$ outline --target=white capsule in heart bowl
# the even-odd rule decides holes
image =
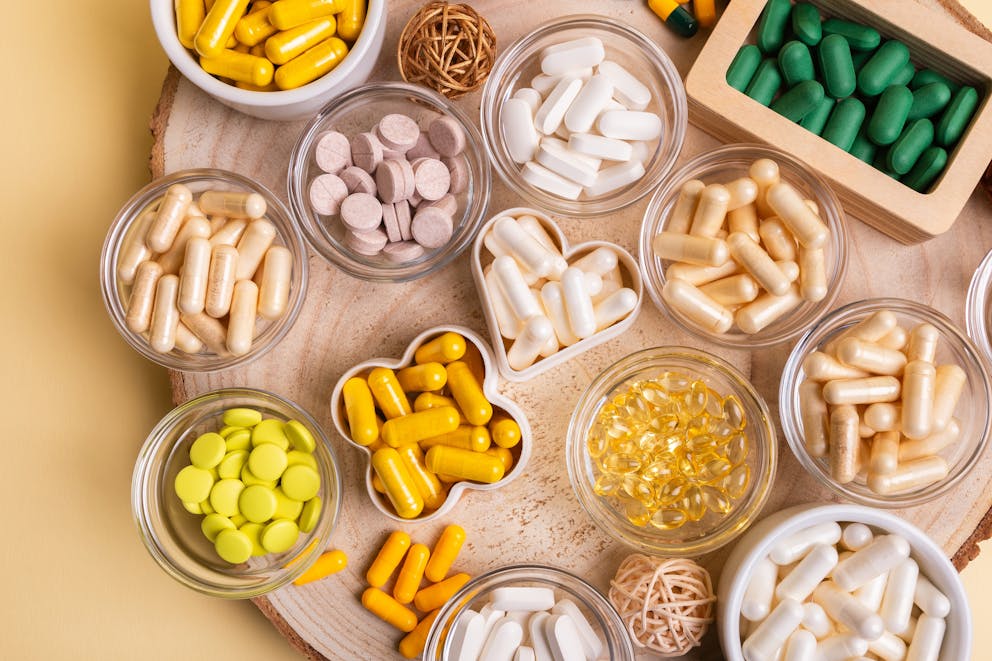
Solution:
[[[513,43],[500,55],[486,83],[480,111],[483,136],[498,173],[512,189],[538,207],[574,217],[602,216],[629,206],[649,193],[673,167],[683,144],[687,120],[686,96],[681,79],[671,60],[652,40],[628,25],[602,16],[571,15],[548,22]]]

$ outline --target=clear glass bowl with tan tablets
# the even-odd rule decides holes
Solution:
[[[881,507],[904,507],[922,504],[948,492],[965,478],[986,447],[990,433],[992,386],[984,363],[971,340],[944,315],[920,303],[898,299],[871,299],[846,305],[830,313],[800,339],[787,360],[780,384],[779,398],[782,427],[792,451],[807,470],[832,491],[854,502]]]
[[[305,296],[308,268],[303,240],[285,205],[266,187],[241,175],[218,169],[190,169],[171,174],[146,185],[124,205],[110,227],[101,256],[101,285],[105,305],[119,333],[140,353],[165,367],[188,371],[213,371],[242,364],[267,352],[287,334],[298,315]]]
[[[828,310],[837,296],[847,268],[847,233],[842,208],[827,184],[797,159],[781,151],[759,145],[737,144],[708,151],[692,159],[655,193],[645,213],[640,236],[640,261],[645,287],[657,307],[688,331],[724,346],[749,348],[773,345],[791,339],[810,327]]]

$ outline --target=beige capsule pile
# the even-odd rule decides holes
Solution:
[[[196,200],[189,187],[177,183],[140,215],[133,239],[122,249],[116,270],[121,286],[128,289],[125,322],[129,330],[146,338],[152,350],[166,354],[177,348],[188,355],[206,351],[221,356],[241,356],[249,353],[262,324],[280,319],[288,307],[292,279],[293,255],[286,247],[277,244],[278,230],[266,217],[267,201],[258,193],[211,190],[203,191]]]
[[[735,325],[742,333],[756,334],[804,303],[823,300],[828,294],[825,247],[830,239],[830,230],[820,218],[815,203],[804,199],[794,186],[780,180],[779,166],[770,159],[758,159],[750,166],[749,175],[724,184],[690,180],[683,185],[663,230],[653,238],[652,247],[658,258],[672,262],[667,268],[662,298],[676,311],[707,332],[725,334]]]
[[[898,324],[895,313],[881,309],[804,358],[803,368],[806,378],[799,386],[799,401],[806,449],[813,457],[829,457],[830,475],[837,482],[844,485],[860,477],[874,493],[885,496],[925,487],[944,479],[949,471],[948,461],[938,453],[958,441],[962,425],[954,414],[968,377],[957,364],[936,364],[940,332],[930,323],[920,323],[908,332]]]

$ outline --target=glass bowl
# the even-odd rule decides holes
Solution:
[[[843,498],[866,505],[893,508],[921,505],[947,493],[964,478],[976,463],[987,445],[990,433],[992,388],[987,370],[971,340],[944,315],[929,307],[912,301],[890,298],[878,298],[852,303],[830,313],[800,339],[787,359],[780,382],[779,393],[781,422],[788,444],[803,467],[821,483]],[[858,322],[880,310],[889,310],[895,313],[899,325],[908,331],[917,324],[927,322],[938,329],[940,335],[935,364],[957,363],[964,371],[967,379],[954,415],[961,423],[960,439],[938,453],[948,461],[950,470],[946,478],[928,486],[888,495],[880,495],[869,489],[863,473],[847,484],[840,484],[831,477],[828,457],[817,458],[810,455],[805,446],[799,400],[798,387],[805,377],[803,362],[807,355]]]
[[[658,308],[681,327],[698,336],[722,346],[737,348],[750,348],[775,345],[795,337],[811,325],[830,308],[839,292],[847,267],[848,236],[842,207],[834,193],[817,174],[792,156],[776,149],[754,144],[735,144],[721,147],[696,156],[666,180],[665,184],[655,192],[645,213],[639,240],[639,257],[646,290]],[[717,334],[701,328],[670,307],[663,299],[661,293],[667,280],[665,272],[669,262],[656,256],[652,246],[653,237],[664,230],[683,184],[692,179],[699,179],[706,183],[725,183],[747,175],[751,163],[760,158],[772,159],[778,163],[782,180],[791,184],[803,195],[817,203],[821,218],[830,229],[830,238],[825,248],[828,294],[819,302],[804,302],[797,308],[755,334],[742,333],[735,325],[729,333]]]
[[[604,595],[583,579],[561,569],[542,565],[520,564],[496,569],[476,577],[450,598],[440,610],[428,634],[426,646],[422,658],[426,661],[443,661],[449,658],[450,632],[460,616],[469,610],[477,613],[489,600],[493,590],[504,587],[550,587],[556,592],[556,600],[567,598],[575,603],[604,644],[603,650],[598,658],[614,661],[634,661],[634,652],[624,624],[619,615]]]
[[[593,521],[609,536],[651,555],[695,557],[716,549],[738,536],[758,515],[770,491],[777,462],[777,442],[766,404],[746,378],[726,361],[702,351],[681,347],[657,347],[631,354],[601,372],[580,397],[567,432],[566,459],[569,478],[579,501]],[[701,518],[684,517],[681,525],[667,529],[644,518],[643,526],[630,522],[625,509],[632,500],[624,491],[624,481],[612,491],[616,495],[600,496],[596,490],[597,479],[606,472],[602,467],[607,455],[600,444],[591,452],[589,436],[600,424],[596,419],[604,407],[617,406],[618,396],[634,383],[657,379],[666,381],[669,392],[690,393],[688,379],[673,378],[674,373],[698,380],[723,397],[720,403],[708,395],[698,415],[688,422],[680,418],[678,426],[706,423],[711,415],[716,426],[725,417],[730,396],[735,396],[734,418],[744,422],[712,430],[709,436],[732,439],[744,430],[749,448],[746,453],[734,451],[732,459],[719,459],[727,467],[703,471],[719,454],[705,442],[691,448],[687,441],[666,436],[664,423],[673,412],[660,410],[664,402],[655,397],[622,404],[644,412],[643,402],[652,401],[661,413],[647,417],[649,427],[639,430],[636,440],[628,432],[614,433],[619,428],[599,429],[613,437],[608,450],[635,456],[644,470],[662,461],[698,476],[694,482],[682,479],[682,488],[673,493],[663,492],[681,479],[670,470],[666,480],[662,471],[649,480],[658,513],[676,510],[693,489],[708,490],[714,487],[726,493],[728,480],[743,473],[747,480],[729,499],[729,510],[724,514],[705,510]],[[636,467],[623,476],[635,474],[652,477]],[[637,449],[623,448],[625,440],[637,443]],[[694,439],[706,435],[692,431]],[[630,431],[630,425],[616,421]],[[647,453],[653,454],[648,464]]]
[[[323,108],[305,127],[291,154],[288,175],[288,192],[291,206],[305,236],[313,249],[330,263],[351,276],[370,281],[405,282],[429,275],[449,263],[471,244],[482,222],[491,191],[491,174],[481,137],[469,118],[451,102],[428,88],[395,82],[370,84],[343,94]],[[334,217],[329,220],[317,214],[310,203],[308,189],[312,180],[322,173],[314,157],[314,145],[322,132],[333,129],[350,136],[371,130],[381,117],[391,113],[405,114],[416,120],[423,131],[434,117],[441,115],[453,116],[465,132],[466,146],[462,154],[468,166],[469,184],[463,192],[455,196],[458,203],[453,236],[444,246],[426,252],[416,260],[394,264],[381,255],[367,256],[351,250],[344,242],[344,227]]]
[[[484,88],[480,111],[483,136],[498,174],[511,189],[537,208],[566,216],[583,217],[606,215],[631,205],[649,193],[672,168],[683,145],[687,120],[687,104],[682,79],[670,59],[653,41],[637,30],[620,21],[593,15],[571,15],[547,22],[511,44],[498,58]],[[502,105],[517,89],[530,86],[531,79],[541,72],[539,54],[546,47],[569,40],[595,36],[603,42],[607,56],[631,72],[636,72],[639,80],[651,89],[652,99],[646,110],[661,117],[662,131],[660,138],[649,143],[644,175],[636,182],[601,196],[576,200],[567,200],[534,187],[523,179],[504,142],[500,127]]]
[[[966,328],[969,335],[981,351],[988,365],[992,365],[992,295],[992,251],[990,251],[983,260],[976,270],[968,290],[966,305]]]
[[[288,333],[297,318],[305,297],[308,274],[305,245],[288,209],[268,188],[242,175],[218,169],[190,169],[173,173],[150,183],[136,193],[119,211],[110,228],[103,246],[100,265],[101,287],[104,303],[117,330],[130,345],[147,358],[168,368],[196,372],[220,370],[244,364],[266,353]],[[166,193],[167,189],[174,184],[185,184],[195,195],[207,189],[258,193],[265,198],[267,205],[265,217],[275,225],[277,232],[274,244],[286,247],[292,255],[292,275],[287,309],[280,319],[270,322],[257,318],[255,339],[249,352],[240,356],[202,351],[194,355],[175,348],[166,354],[153,350],[144,334],[134,333],[126,323],[127,308],[125,300],[130,293],[130,286],[122,281],[118,273],[118,266],[126,247],[138,240],[148,225],[143,213]]]
[[[209,392],[177,407],[164,417],[150,433],[138,455],[132,479],[131,495],[132,513],[143,542],[159,566],[183,585],[208,595],[225,598],[250,598],[262,595],[287,584],[302,575],[326,549],[340,510],[341,490],[337,458],[322,429],[311,415],[294,403],[266,391],[244,388],[233,388]],[[317,440],[314,456],[321,479],[319,496],[322,500],[322,510],[317,524],[310,533],[301,533],[294,546],[285,552],[253,557],[241,565],[231,565],[220,558],[200,529],[202,516],[188,512],[174,491],[174,481],[179,471],[190,463],[189,448],[200,434],[221,429],[223,411],[237,407],[252,407],[268,418],[300,421]]]

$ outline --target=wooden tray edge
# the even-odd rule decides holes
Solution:
[[[329,661],[326,657],[305,641],[296,630],[291,627],[270,602],[266,596],[252,598],[252,602],[290,644],[307,658],[313,661]]]

